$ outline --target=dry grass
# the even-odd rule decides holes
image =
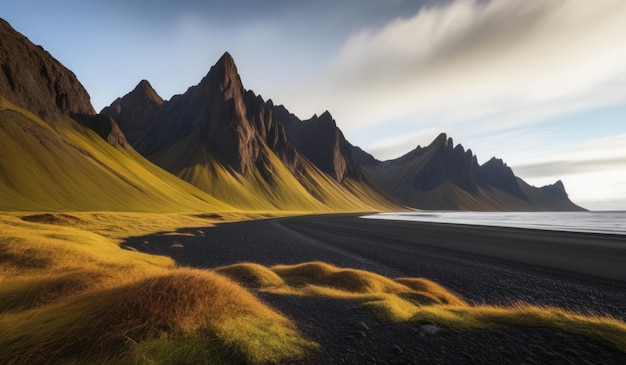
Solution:
[[[154,228],[150,222],[155,217],[148,215],[146,220],[127,225],[128,221],[138,219],[139,215],[121,216],[110,238],[80,228],[90,226],[98,232],[114,222],[114,213],[72,213],[72,215],[45,215],[46,224],[23,221],[20,214],[0,215],[0,340],[0,364],[26,364],[46,362],[63,364],[84,363],[118,364],[223,363],[274,363],[298,357],[315,346],[301,337],[291,322],[261,302],[247,290],[223,276],[211,271],[175,268],[172,259],[119,249],[116,240],[123,238],[123,231],[147,233]],[[169,221],[172,225],[187,218],[170,216]],[[207,225],[206,219],[198,218],[197,224]]]
[[[257,264],[249,263],[243,263],[221,267],[215,270],[244,285],[284,294],[303,295],[318,295],[352,299],[359,298],[370,298],[388,294],[393,294],[410,298],[414,302],[425,304],[467,305],[464,300],[436,283],[423,278],[403,278],[394,280],[368,271],[338,268],[332,265],[322,262],[309,262],[295,265],[279,265],[268,268]]]
[[[215,271],[230,278],[235,281],[247,286],[263,288],[274,287],[281,287],[285,285],[285,283],[281,277],[271,270],[261,265],[253,263],[241,263],[243,264],[238,264],[226,266],[215,269]]]
[[[395,322],[416,322],[429,321],[446,328],[460,330],[490,329],[505,326],[547,327],[597,340],[626,353],[626,323],[613,318],[568,312],[558,308],[540,307],[523,304],[507,307],[483,306],[471,306],[461,298],[440,285],[424,278],[401,278],[393,280],[367,271],[339,268],[323,262],[311,262],[294,265],[280,265],[268,268],[255,264],[243,263],[215,269],[243,284],[280,295],[324,296],[354,301],[360,303],[382,317]]]

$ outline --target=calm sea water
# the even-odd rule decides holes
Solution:
[[[604,233],[626,235],[626,211],[607,211],[603,212],[411,212],[385,213],[366,216],[362,218],[429,222],[493,226],[525,228],[562,231]]]

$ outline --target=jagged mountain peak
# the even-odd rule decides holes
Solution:
[[[315,114],[309,119],[302,122],[309,124],[313,124],[317,126],[317,128],[327,128],[332,129],[337,127],[336,122],[329,111],[325,111],[325,112],[319,115]]]
[[[237,67],[233,58],[228,52],[225,52],[215,65],[211,67],[206,77],[201,81],[200,85],[213,89],[218,88],[221,92],[225,93],[227,97],[233,97],[235,94],[243,92],[243,85],[239,75]]]
[[[566,191],[563,183],[561,180],[557,180],[555,183],[541,187],[544,191],[547,191],[558,195],[567,197],[568,195]]]
[[[121,98],[116,99],[111,105],[102,109],[101,114],[107,115],[114,119],[128,141],[132,145],[137,149],[141,151],[141,147],[137,146],[137,142],[142,139],[146,131],[155,120],[160,106],[164,103],[164,100],[160,97],[147,80],[141,80],[132,91]]]
[[[236,64],[233,57],[232,56],[228,51],[225,51],[224,53],[216,63],[216,65],[218,65],[222,64],[227,67],[230,68],[234,68],[236,71]]]
[[[134,94],[145,99],[151,100],[160,105],[164,101],[158,93],[157,93],[148,80],[142,79],[137,85],[130,94]]]
[[[448,142],[448,137],[446,133],[440,133],[433,141],[431,144],[431,145],[436,146],[447,146]],[[450,140],[451,142],[451,137]]]
[[[483,164],[483,166],[493,166],[504,167],[508,167],[508,166],[502,159],[494,157],[492,157],[492,158]]]

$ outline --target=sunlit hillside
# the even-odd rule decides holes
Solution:
[[[233,210],[230,206],[214,198],[147,161],[133,150],[113,147],[91,130],[66,117],[51,126],[32,114],[5,101],[0,100],[0,192],[1,199],[0,210],[10,211],[43,210],[51,211],[70,210],[149,211],[157,212],[170,211],[214,211]]]
[[[300,174],[300,181],[292,174],[282,162],[268,147],[263,145],[268,161],[264,161],[263,166],[254,169],[244,176],[220,161],[202,142],[194,140],[194,136],[190,135],[150,156],[152,161],[202,190],[235,207],[244,210],[270,210],[323,212],[334,211],[370,211],[386,209],[399,209],[366,184],[357,182],[343,185],[338,183],[307,162]]]

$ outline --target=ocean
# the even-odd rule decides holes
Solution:
[[[626,235],[626,211],[600,211],[578,212],[447,212],[422,211],[418,212],[383,213],[365,216],[361,218],[428,222],[510,227],[562,231],[585,232]]]

